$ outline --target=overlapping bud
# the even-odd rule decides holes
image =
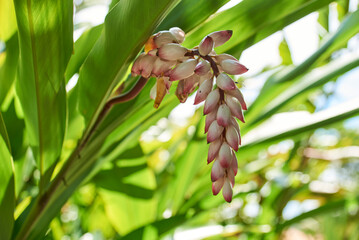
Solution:
[[[231,203],[235,178],[238,171],[238,165],[235,151],[237,151],[241,142],[239,125],[236,118],[244,123],[243,110],[247,109],[243,96],[233,79],[226,74],[235,75],[242,74],[248,71],[236,58],[228,54],[216,54],[213,48],[224,44],[232,35],[232,31],[217,31],[203,38],[198,47],[187,49],[180,45],[184,40],[185,34],[180,28],[172,28],[168,31],[162,31],[150,37],[145,46],[145,52],[136,59],[131,71],[133,75],[140,75],[145,78],[154,77],[158,79],[151,91],[151,97],[155,99],[154,107],[158,107],[174,81],[178,81],[176,95],[181,102],[185,102],[188,96],[198,88],[195,98],[194,104],[198,104],[204,101],[204,108],[203,112],[206,116],[205,127],[209,147],[207,163],[213,162],[211,175],[213,195],[217,195],[221,190],[225,200]],[[213,86],[214,80],[217,85]]]

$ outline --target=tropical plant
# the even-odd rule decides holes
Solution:
[[[357,226],[359,221],[358,202],[358,133],[343,126],[343,121],[359,114],[358,99],[322,110],[314,103],[318,96],[329,99],[330,95],[324,86],[359,66],[358,52],[349,47],[349,42],[359,31],[359,11],[352,0],[243,0],[228,9],[217,11],[230,0],[145,0],[112,0],[103,24],[92,26],[82,23],[73,25],[73,1],[15,0],[1,0],[0,6],[0,239],[63,239],[64,235],[76,239],[90,233],[97,239],[152,239],[169,238],[180,229],[192,229],[216,223],[206,236],[211,239],[290,239],[287,235],[306,232],[326,239],[358,239],[359,233]],[[216,54],[227,53],[239,58],[245,50],[296,21],[314,12],[318,14],[320,46],[309,58],[299,64],[294,65],[285,37],[279,48],[283,63],[238,78],[239,85],[265,76],[266,80],[245,114],[246,124],[241,125],[243,144],[237,152],[239,167],[232,203],[225,203],[222,198],[211,194],[210,168],[206,164],[208,148],[203,130],[205,126],[202,106],[180,127],[169,115],[179,103],[172,88],[156,110],[149,94],[156,80],[152,79],[140,86],[138,78],[130,74],[131,67],[147,40],[156,32],[178,27],[187,32],[183,47],[191,49],[210,33],[222,30],[233,30],[233,37],[225,44],[215,48]],[[315,203],[310,210],[287,216],[291,205],[310,200]],[[334,170],[347,177],[332,183],[323,182],[323,174]],[[79,13],[98,1],[85,1],[74,5]],[[73,30],[84,26],[88,29],[73,43]],[[333,31],[329,26],[335,12],[340,26]],[[335,138],[335,142],[329,146],[322,143],[323,136]],[[139,95],[128,94],[140,87]],[[66,88],[79,77],[73,88]],[[160,135],[169,135],[165,142]]]

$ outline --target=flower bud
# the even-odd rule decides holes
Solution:
[[[237,61],[229,59],[225,60],[223,60],[220,64],[224,72],[229,73],[227,74],[235,75],[242,74],[248,71],[248,70],[245,66],[241,64]]]
[[[231,120],[231,114],[230,110],[226,104],[221,104],[218,109],[216,118],[219,125],[225,127],[229,125]]]
[[[212,183],[212,191],[213,195],[217,195],[220,191],[222,188],[225,181],[225,178],[221,178],[216,181]]]
[[[185,37],[185,32],[181,29],[177,27],[172,27],[174,28],[170,28],[169,30],[172,34],[177,39],[178,43],[182,43],[184,41]]]
[[[221,166],[218,160],[217,160],[215,161],[214,161],[211,172],[211,178],[212,182],[214,182],[223,177],[225,173],[225,171]]]
[[[235,178],[234,171],[231,169],[227,169],[227,178],[231,184],[232,189],[235,183]]]
[[[229,54],[224,53],[222,54],[221,54],[214,56],[216,62],[219,64],[224,60],[230,59],[233,60],[238,61],[235,57]]]
[[[232,154],[233,158],[231,163],[231,167],[233,171],[235,176],[237,175],[238,171],[238,163],[236,155],[234,151],[232,149]]]
[[[195,73],[198,75],[206,75],[210,70],[211,66],[210,68],[210,63],[208,61],[204,60],[204,61],[199,62],[196,67],[195,69]]]
[[[220,94],[218,89],[215,89],[215,90],[209,93],[206,99],[204,107],[204,115],[206,115],[217,107],[220,98]]]
[[[237,121],[234,117],[231,117],[231,123],[237,131],[240,136],[240,131],[238,122]]]
[[[217,86],[223,90],[232,90],[236,88],[236,86],[234,82],[227,74],[223,73],[220,73],[216,79]]]
[[[226,98],[226,102],[231,111],[231,113],[241,121],[244,123],[244,118],[240,104],[238,100],[237,99],[230,96],[227,96]]]
[[[199,48],[198,48],[200,55],[205,56],[209,54],[213,49],[214,45],[214,41],[213,40],[210,36],[206,36],[201,42],[199,45]]]
[[[217,47],[222,45],[230,39],[232,35],[232,31],[230,30],[226,30],[222,31],[217,31],[212,33],[207,36],[209,36],[213,39],[214,43],[214,47]]]
[[[170,70],[176,63],[176,61],[167,61],[160,59],[162,58],[157,57],[153,65],[152,74],[157,77],[159,77],[161,76]]]
[[[207,162],[208,164],[214,160],[217,156],[220,148],[222,144],[222,143],[221,139],[218,139],[213,142],[211,142],[209,146]]]
[[[209,71],[204,75],[200,76],[200,84],[201,84],[205,81],[209,79],[211,79],[212,81],[213,77],[213,73],[210,71]]]
[[[167,31],[161,31],[155,35],[153,39],[156,46],[159,48],[166,44],[171,43],[178,43],[177,39],[176,38],[171,32]]]
[[[240,103],[243,110],[247,110],[247,107],[242,94],[240,90],[236,87],[235,89],[231,90],[226,90],[225,92],[230,95],[236,98],[237,98],[237,99]]]
[[[163,99],[167,92],[166,84],[165,83],[165,78],[167,77],[159,77],[161,78],[157,78],[156,99],[155,97],[154,107],[157,108],[158,108]]]
[[[169,43],[162,46],[162,47],[158,49],[158,55],[161,59],[173,61],[183,58],[187,51],[187,49],[178,44],[174,43]]]
[[[231,166],[231,162],[233,157],[232,156],[232,150],[226,142],[223,142],[223,143],[220,148],[218,155],[218,159],[220,163],[220,165],[224,168],[229,168]]]
[[[211,79],[207,79],[209,80],[206,80],[200,85],[198,89],[195,97],[194,104],[196,105],[205,100],[210,92],[212,91],[213,80]]]
[[[239,134],[233,125],[229,125],[226,130],[226,132],[225,136],[226,140],[230,147],[234,149],[236,151],[238,151],[239,145]]]
[[[158,49],[153,49],[149,51],[148,52],[147,54],[151,56],[157,56]]]
[[[184,82],[184,93],[189,94],[193,92],[198,85],[199,83],[199,79],[200,77],[198,75],[194,74],[189,77],[183,80]]]
[[[215,141],[222,133],[224,128],[223,127],[218,125],[217,121],[213,121],[209,128],[207,135],[207,143],[209,143]]]
[[[225,200],[230,203],[232,201],[233,191],[230,183],[228,179],[226,179],[224,183],[222,193]]]
[[[153,68],[154,60],[155,62],[156,57],[149,55],[143,53],[143,54],[140,55],[135,62],[132,67],[131,72],[133,75],[134,76],[140,75],[146,78],[150,77],[151,72]]]
[[[177,86],[176,91],[175,93],[180,102],[183,103],[187,100],[188,96],[189,95],[184,92],[184,81],[180,81]]]
[[[210,112],[210,113],[206,115],[205,126],[205,133],[207,133],[209,128],[212,123],[212,122],[216,120],[217,113],[217,109],[214,109],[214,110]]]
[[[174,68],[169,74],[170,80],[173,81],[180,80],[188,77],[194,74],[194,70],[197,64],[197,60],[195,59],[189,59],[182,63],[181,63]]]

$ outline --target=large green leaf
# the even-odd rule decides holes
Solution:
[[[192,47],[198,44],[204,36],[214,31],[223,30],[233,30],[233,36],[227,43],[217,48],[218,52],[225,52],[230,53],[238,57],[243,50],[277,31],[282,29],[286,26],[312,12],[317,10],[331,2],[333,0],[298,0],[294,1],[284,0],[269,0],[265,1],[259,0],[244,0],[235,6],[218,14],[193,30],[193,34],[190,35],[185,42],[186,46]]]
[[[43,187],[50,178],[54,164],[57,160],[61,151],[64,136],[66,121],[66,97],[64,75],[66,66],[72,52],[73,43],[72,39],[73,31],[73,2],[69,0],[61,1],[26,1],[14,0],[18,26],[20,49],[20,56],[18,76],[16,91],[21,103],[24,113],[26,127],[30,143],[33,148],[38,167],[43,178],[40,184]]]
[[[15,33],[16,29],[16,21],[14,7],[13,1],[7,0],[0,0],[0,40],[5,41],[6,41]]]
[[[104,28],[99,39],[90,53],[81,69],[78,83],[79,85],[79,110],[84,116],[87,123],[91,126],[100,111],[109,97],[113,89],[126,72],[131,62],[140,50],[157,25],[175,4],[178,0],[141,1],[135,0],[122,0],[111,9],[106,18]]]
[[[5,126],[2,116],[0,111],[0,183],[1,181],[0,188],[0,227],[1,239],[7,240],[10,239],[14,222],[15,195],[14,176],[14,168],[11,154],[10,145]]]
[[[19,52],[18,43],[18,39],[17,34],[15,34],[5,43],[6,47],[6,51],[4,53],[0,53],[5,55],[5,61],[0,66],[0,87],[1,85],[0,92],[0,108],[3,107],[3,102],[8,95],[11,88],[15,79],[15,77],[17,66]]]

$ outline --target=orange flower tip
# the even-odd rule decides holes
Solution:
[[[158,108],[160,104],[156,103],[154,103],[154,108],[158,109]]]

